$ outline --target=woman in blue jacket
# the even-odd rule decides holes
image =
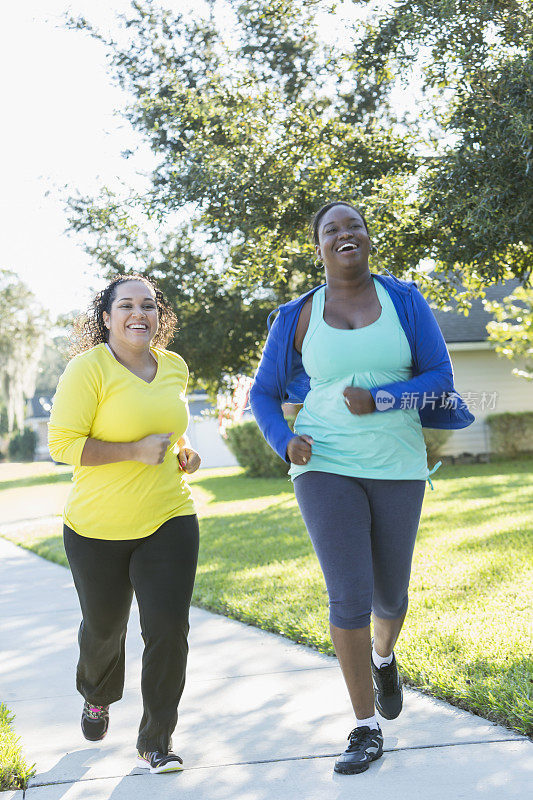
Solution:
[[[411,562],[428,472],[422,427],[463,428],[474,419],[454,389],[452,368],[446,346],[430,308],[414,283],[371,273],[368,264],[372,245],[364,215],[348,202],[338,201],[323,206],[312,220],[317,257],[325,267],[326,283],[282,306],[269,334],[250,394],[252,411],[269,445],[288,462],[298,504],[324,574],[329,597],[331,634],[356,717],[356,724],[348,737],[348,747],[335,762],[335,771],[347,774],[362,772],[383,753],[383,738],[374,708],[386,719],[395,719],[402,709],[402,690],[393,650],[407,611]],[[284,419],[282,402],[303,403],[292,432]],[[370,637],[370,615],[373,619],[373,643]]]

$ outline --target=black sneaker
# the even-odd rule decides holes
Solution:
[[[380,668],[376,667],[373,662],[371,663],[376,707],[381,716],[388,720],[395,719],[401,713],[403,702],[403,694],[402,687],[398,672],[396,660],[394,654],[392,661],[389,665],[384,665]]]
[[[138,766],[144,769],[149,769],[150,773],[164,773],[178,771],[183,769],[183,759],[172,752],[165,754],[158,752],[148,752],[142,753],[138,752]]]
[[[109,706],[95,705],[85,701],[83,708],[81,720],[81,727],[84,738],[90,741],[98,741],[103,739],[107,732],[109,724]]]
[[[363,772],[367,770],[371,762],[376,760],[382,756],[383,752],[383,737],[381,729],[370,729],[367,725],[353,729],[348,737],[349,742],[349,746],[338,758],[335,763],[334,771],[343,774],[355,774]]]

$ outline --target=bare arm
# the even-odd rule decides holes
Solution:
[[[110,442],[89,438],[85,442],[81,457],[81,466],[96,466],[127,461],[136,461],[150,465],[156,465],[162,463],[170,443],[171,433],[167,434],[153,434],[135,442]]]

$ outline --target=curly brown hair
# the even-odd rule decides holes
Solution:
[[[134,273],[125,275],[116,275],[104,289],[97,293],[88,310],[77,318],[74,324],[70,352],[71,356],[81,353],[101,343],[107,343],[110,334],[104,323],[103,312],[109,313],[119,285],[128,281],[141,281],[154,292],[157,306],[159,325],[158,330],[152,341],[152,345],[164,348],[173,337],[178,321],[171,305],[152,279],[140,274]]]

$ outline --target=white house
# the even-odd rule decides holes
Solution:
[[[442,449],[442,454],[455,456],[465,453],[477,454],[491,452],[488,427],[485,421],[488,414],[495,413],[529,411],[533,410],[533,387],[530,381],[514,376],[512,371],[517,365],[510,360],[497,354],[487,339],[486,325],[493,318],[485,309],[481,300],[477,299],[472,302],[472,307],[468,316],[452,311],[435,311],[436,318],[446,341],[452,362],[456,389],[462,395],[476,419],[472,425],[465,429],[453,432]],[[515,280],[486,288],[487,300],[500,300],[510,294],[520,284]]]
[[[48,429],[48,424],[52,403],[52,397],[48,396],[41,396],[37,394],[27,401],[25,424],[36,432],[36,448],[34,456],[34,461],[45,461],[50,460],[47,441]]]
[[[202,457],[202,467],[207,468],[211,467],[234,466],[239,465],[219,432],[219,426],[217,410],[209,400],[207,394],[196,393],[189,395],[190,422],[187,432],[191,445]],[[251,414],[247,411],[244,418],[251,418]]]

